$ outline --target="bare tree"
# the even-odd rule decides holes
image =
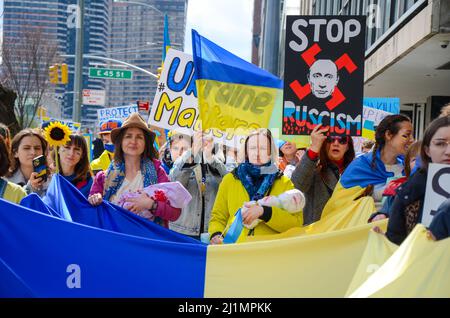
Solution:
[[[14,109],[15,113],[20,129],[29,127],[35,118],[37,110],[41,103],[43,97],[50,85],[48,75],[49,67],[54,63],[57,56],[57,46],[56,41],[50,41],[45,36],[41,28],[35,27],[21,30],[18,37],[12,38],[4,38],[2,50],[2,60],[3,58],[1,81],[2,86],[10,89],[16,93],[17,97]]]

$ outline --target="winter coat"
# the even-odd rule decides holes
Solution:
[[[296,167],[292,174],[291,179],[295,187],[304,193],[306,202],[303,212],[304,226],[320,220],[322,213],[324,207],[330,198],[338,181],[340,176],[338,167],[333,164],[328,165],[323,178],[321,173],[317,169],[318,159],[312,161],[306,153],[300,162]]]
[[[233,171],[225,176],[221,182],[211,214],[211,218],[208,231],[212,237],[218,233],[223,233],[224,230],[231,225],[234,220],[234,215],[238,209],[242,207],[244,203],[250,201],[249,195],[244,186]],[[253,235],[264,235],[277,234],[288,230],[294,227],[301,227],[303,223],[303,219],[302,212],[294,213],[290,213],[274,206],[268,219],[261,222],[253,229]],[[266,195],[279,195],[289,190],[295,189],[290,179],[279,173],[272,186]],[[244,241],[250,230],[244,227],[240,236],[237,242]]]
[[[421,169],[411,176],[409,180],[407,181],[397,189],[397,194],[391,207],[389,213],[389,220],[386,235],[391,242],[400,245],[415,226],[422,218],[423,206],[426,189],[427,171]]]
[[[168,224],[170,229],[183,234],[191,236],[200,236],[200,233],[207,232],[212,209],[222,177],[228,173],[224,163],[214,156],[210,163],[185,164],[191,155],[191,151],[187,151],[175,161],[169,175],[170,181],[178,181],[188,190],[192,197],[192,199],[187,206],[182,210],[180,218],[176,221]],[[202,192],[202,176],[204,179],[205,188]]]

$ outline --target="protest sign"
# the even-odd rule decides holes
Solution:
[[[201,129],[201,122],[199,118],[197,91],[195,83],[195,73],[194,64],[192,56],[170,48],[167,53],[160,79],[158,83],[157,89],[148,120],[148,123],[153,126],[188,135],[193,135],[193,132]],[[242,137],[236,137],[232,128],[226,132],[216,129],[206,129],[205,134],[214,138],[216,143],[222,143],[231,147],[239,147],[242,141]]]
[[[138,112],[138,106],[136,105],[131,105],[127,106],[123,106],[111,108],[107,108],[99,109],[97,110],[98,116],[98,121],[101,122],[113,119],[125,120],[129,115],[135,112]]]
[[[375,140],[375,130],[378,125],[386,116],[394,114],[398,114],[400,110],[400,102],[399,98],[373,98],[365,97],[363,100],[363,126],[362,137],[368,139]]]
[[[72,133],[76,133],[80,132],[81,127],[81,123],[68,120],[59,119],[48,117],[43,116],[42,118],[41,125],[42,128],[42,124],[54,122],[59,122],[65,125],[71,129]]]
[[[428,167],[427,183],[424,203],[422,217],[422,224],[428,227],[431,223],[433,218],[442,202],[449,198],[450,198],[450,165],[442,164],[436,164],[430,163]]]
[[[283,135],[309,135],[312,129],[319,124],[328,127],[330,134],[361,136],[364,60],[365,17],[361,16],[287,16],[285,58],[283,119]]]

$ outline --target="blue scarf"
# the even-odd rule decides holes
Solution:
[[[237,169],[236,174],[239,179],[242,183],[248,193],[251,201],[256,201],[264,197],[266,193],[271,187],[278,174],[278,171],[272,174],[261,174],[261,167],[270,167],[271,162],[261,166],[254,165],[248,162],[246,162],[239,165]]]
[[[104,189],[104,200],[109,201],[112,196],[117,193],[121,186],[125,178],[125,162],[117,163],[113,160],[110,165],[106,173]],[[144,188],[150,185],[157,183],[157,173],[154,165],[152,160],[146,158],[141,160],[141,172],[143,176],[143,183]]]

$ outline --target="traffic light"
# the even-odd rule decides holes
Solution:
[[[58,66],[59,65],[55,64],[49,67],[49,79],[52,84],[58,84],[59,80],[58,71]]]
[[[61,84],[68,84],[68,65],[64,63],[62,64],[61,65]]]

